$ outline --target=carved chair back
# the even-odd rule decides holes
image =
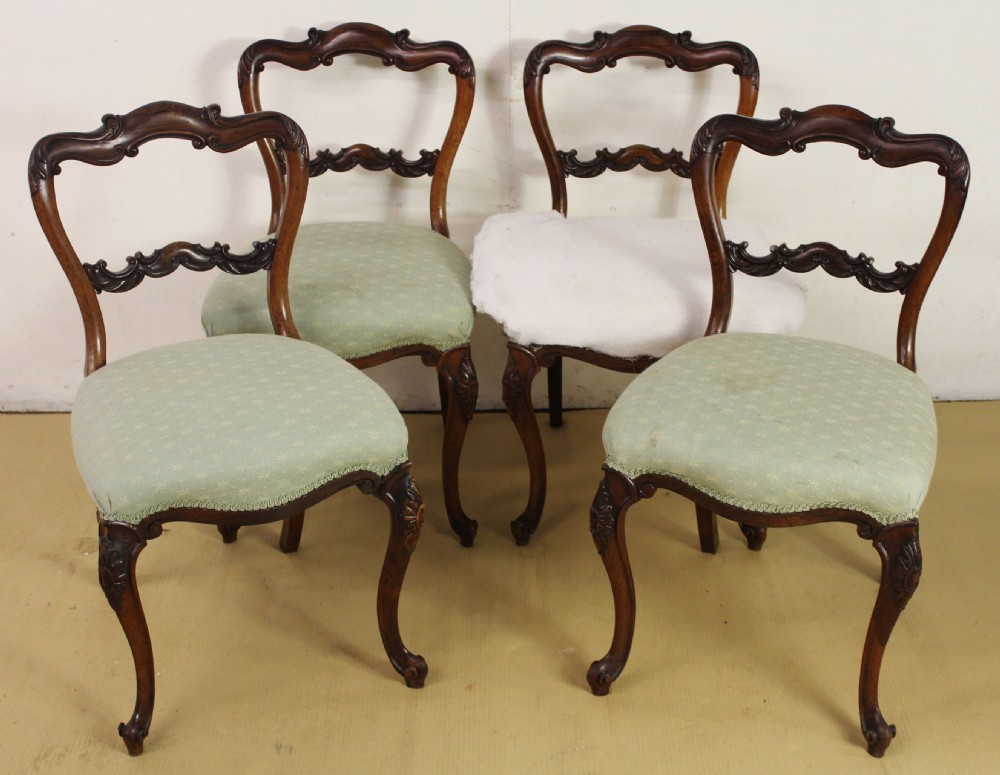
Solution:
[[[949,137],[935,134],[905,134],[895,129],[893,118],[874,118],[848,106],[828,105],[801,112],[784,108],[776,121],[728,115],[718,116],[705,123],[696,136],[690,153],[695,201],[712,264],[713,300],[707,335],[726,331],[732,306],[732,272],[741,271],[754,276],[769,276],[783,268],[803,274],[821,266],[830,276],[856,279],[864,288],[881,293],[898,292],[904,296],[898,320],[896,347],[897,362],[915,372],[915,336],[920,309],[929,286],[957,228],[965,204],[970,178],[969,161],[962,147]],[[726,239],[718,213],[718,182],[713,172],[719,156],[735,145],[744,145],[763,155],[780,156],[791,150],[800,152],[815,142],[836,142],[856,147],[860,159],[871,160],[882,167],[896,168],[922,162],[934,163],[945,180],[945,195],[936,228],[919,262],[908,264],[898,260],[893,271],[879,271],[864,252],[855,257],[827,242],[812,242],[792,249],[785,244],[771,247],[768,255],[757,257],[748,253],[746,243],[737,244]]]
[[[332,65],[336,57],[347,54],[364,55],[379,58],[384,66],[393,66],[404,72],[417,72],[433,65],[445,65],[455,78],[456,98],[446,134],[440,149],[419,151],[419,158],[407,159],[401,150],[391,149],[387,151],[364,143],[358,143],[336,150],[319,150],[310,161],[310,176],[314,177],[329,171],[343,172],[358,166],[371,171],[389,170],[404,178],[431,176],[430,217],[432,228],[445,236],[449,236],[446,212],[446,194],[451,168],[471,113],[475,89],[475,71],[472,59],[463,47],[451,41],[414,43],[405,28],[394,33],[376,25],[364,23],[346,23],[325,31],[312,28],[303,42],[261,40],[248,47],[241,57],[238,68],[238,83],[244,111],[260,111],[260,73],[270,61],[301,71]],[[261,143],[260,148],[272,180],[280,185],[281,175],[280,165],[269,143]]]
[[[675,68],[687,72],[701,72],[720,65],[729,65],[739,77],[738,115],[753,116],[759,88],[759,70],[756,57],[746,46],[733,42],[697,43],[691,40],[691,32],[672,33],[652,26],[634,25],[612,33],[595,32],[592,42],[580,43],[552,40],[541,43],[530,52],[524,67],[524,92],[529,119],[546,165],[552,197],[552,209],[567,215],[567,177],[593,178],[607,170],[619,172],[641,167],[654,172],[670,171],[682,178],[690,178],[690,165],[680,150],[673,149],[668,152],[643,144],[633,144],[614,151],[604,148],[597,151],[594,159],[580,160],[576,150],[565,151],[557,149],[552,137],[542,98],[543,79],[553,65],[563,65],[584,73],[596,73],[628,57],[651,57],[661,60],[667,68]],[[723,153],[717,172],[720,211],[725,215],[727,186],[739,148],[735,146]]]
[[[91,132],[50,134],[37,142],[30,156],[28,175],[32,202],[40,224],[73,289],[82,315],[85,333],[85,376],[106,364],[106,332],[98,294],[126,292],[148,278],[165,277],[181,267],[203,272],[216,267],[233,274],[245,274],[268,268],[268,301],[275,332],[298,338],[289,306],[287,285],[291,251],[303,209],[308,181],[308,145],[298,125],[282,114],[272,112],[223,117],[218,104],[200,108],[172,102],[154,102],[124,115],[104,115],[101,127]],[[126,257],[123,270],[110,269],[104,259],[91,263],[82,260],[68,237],[57,204],[54,181],[63,163],[71,160],[97,166],[110,166],[137,155],[143,143],[166,138],[189,140],[196,149],[209,148],[224,154],[264,140],[273,144],[282,162],[282,181],[279,192],[272,188],[272,199],[277,203],[272,214],[274,236],[264,242],[255,242],[251,251],[243,255],[232,252],[229,245],[217,243],[210,246],[181,241],[173,242],[148,254],[138,253]]]

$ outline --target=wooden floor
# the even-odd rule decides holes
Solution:
[[[134,673],[124,637],[97,584],[94,510],[74,469],[66,415],[0,415],[0,509],[5,539],[0,545],[0,771],[15,773],[530,773],[990,773],[1000,768],[1000,562],[1000,477],[1000,403],[940,404],[940,449],[935,481],[922,513],[923,579],[890,642],[882,674],[881,708],[900,732],[881,763],[867,757],[858,725],[856,687],[862,642],[877,586],[878,556],[849,526],[831,525],[772,532],[761,554],[748,552],[735,525],[723,522],[721,551],[713,557],[698,552],[693,507],[677,496],[659,495],[630,511],[628,536],[640,607],[631,661],[607,698],[592,697],[585,682],[586,668],[611,641],[612,605],[606,575],[588,534],[588,507],[600,475],[602,411],[571,412],[563,430],[542,429],[550,466],[548,510],[530,547],[515,547],[506,526],[523,509],[527,485],[522,452],[506,415],[478,415],[470,428],[462,477],[466,510],[481,523],[476,548],[463,550],[447,528],[440,493],[441,421],[429,415],[408,416],[414,472],[428,502],[427,523],[400,600],[403,638],[431,667],[425,689],[409,691],[388,665],[376,630],[374,594],[389,524],[382,504],[355,491],[339,494],[308,515],[300,553],[286,556],[276,549],[278,526],[243,529],[236,544],[226,546],[210,526],[172,525],[139,558],[139,582],[156,652],[157,694],[152,729],[141,760],[129,759],[115,731],[134,699]]]

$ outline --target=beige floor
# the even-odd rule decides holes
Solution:
[[[517,548],[507,534],[507,522],[522,509],[526,485],[522,454],[505,415],[480,415],[471,426],[462,480],[467,508],[481,523],[477,547],[463,550],[451,536],[442,513],[438,464],[441,423],[433,416],[409,416],[415,472],[428,500],[428,521],[400,600],[403,637],[431,666],[425,690],[408,691],[384,659],[374,618],[374,591],[388,526],[382,505],[358,492],[343,493],[310,514],[300,553],[286,557],[276,549],[277,526],[244,529],[236,545],[223,545],[213,528],[175,524],[139,558],[140,585],[156,651],[158,687],[152,730],[142,759],[129,759],[114,729],[130,712],[135,682],[126,642],[97,584],[94,512],[72,466],[66,416],[0,416],[0,507],[6,538],[0,546],[0,665],[0,772],[257,773],[293,772],[384,773],[991,773],[1000,769],[1000,623],[998,613],[1000,403],[940,405],[941,443],[935,482],[923,511],[924,581],[896,629],[882,673],[882,707],[900,733],[881,763],[866,756],[857,723],[856,686],[861,644],[877,585],[877,555],[845,525],[773,531],[760,555],[746,550],[734,525],[723,522],[721,552],[712,558],[697,551],[692,507],[677,496],[659,496],[632,509],[628,534],[640,605],[632,658],[607,699],[591,696],[584,680],[587,665],[609,645],[612,609],[607,579],[587,532],[587,509],[599,476],[601,411],[571,413],[564,430],[543,429],[550,462],[549,502],[542,526],[529,548]]]

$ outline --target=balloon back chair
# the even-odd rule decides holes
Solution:
[[[690,178],[690,164],[681,152],[636,143],[616,150],[600,149],[592,159],[582,159],[576,150],[557,150],[543,101],[544,77],[557,65],[582,73],[597,73],[630,57],[656,59],[670,69],[693,74],[725,65],[738,76],[737,113],[752,116],[758,96],[759,72],[756,57],[746,46],[735,42],[696,43],[689,32],[676,34],[649,26],[630,26],[612,33],[598,32],[586,44],[552,40],[536,45],[524,65],[524,92],[528,116],[546,167],[551,193],[550,213],[503,213],[488,218],[477,236],[473,253],[472,295],[477,308],[500,322],[508,339],[508,361],[503,377],[503,400],[524,447],[531,476],[526,510],[510,524],[517,544],[526,545],[539,524],[546,493],[546,461],[531,397],[532,381],[543,367],[547,367],[550,426],[562,425],[562,358],[567,357],[619,372],[639,373],[679,344],[701,335],[711,301],[711,279],[697,220],[676,218],[567,218],[567,177],[593,178],[607,171],[624,172],[638,168]],[[804,318],[804,293],[797,281],[776,278],[746,289],[758,303],[734,325],[738,330],[793,332]],[[726,212],[726,193],[738,148],[725,150],[715,173],[721,214]],[[648,111],[648,86],[636,83],[616,100],[632,99],[637,112]],[[603,107],[574,99],[580,124],[586,124],[586,115]],[[755,230],[741,226],[740,235],[759,239]],[[619,123],[628,127],[628,114],[622,114]]]
[[[200,109],[172,102],[156,102],[124,115],[107,115],[93,132],[52,134],[38,141],[31,154],[28,173],[31,197],[40,224],[73,289],[83,317],[85,336],[85,377],[75,398],[71,424],[74,453],[84,482],[97,504],[99,582],[125,633],[134,658],[137,688],[134,712],[118,729],[131,755],[140,755],[150,726],[154,697],[154,672],[151,642],[136,583],[136,560],[148,541],[161,535],[165,522],[184,521],[233,528],[282,520],[352,485],[388,504],[392,525],[377,594],[377,620],[389,661],[411,687],[422,687],[427,669],[424,659],[407,651],[400,637],[397,620],[398,597],[409,559],[419,536],[423,510],[422,498],[409,474],[406,427],[387,394],[354,367],[321,347],[298,340],[289,306],[287,280],[291,250],[302,211],[308,179],[308,146],[300,128],[287,117],[274,112],[225,117],[215,105]],[[55,177],[68,161],[108,167],[136,155],[145,143],[166,138],[188,140],[194,147],[227,153],[267,139],[282,162],[282,185],[273,188],[272,236],[243,254],[226,246],[173,242],[150,253],[128,256],[121,270],[109,268],[105,260],[84,263],[68,237],[56,202]],[[148,279],[166,276],[183,266],[199,272],[217,268],[237,274],[265,270],[268,305],[276,336],[253,334],[197,340],[156,347],[107,363],[105,325],[99,297],[132,290]]]
[[[878,708],[878,682],[883,653],[894,625],[917,586],[922,565],[917,512],[928,489],[936,453],[936,421],[930,392],[915,374],[915,335],[922,301],[957,228],[969,186],[969,164],[962,147],[949,138],[935,134],[903,135],[889,118],[873,118],[852,108],[833,105],[800,112],[783,109],[779,119],[766,121],[731,115],[712,118],[698,132],[691,151],[693,189],[711,263],[714,291],[707,336],[678,348],[639,376],[622,394],[608,415],[604,431],[605,471],[591,509],[591,531],[611,581],[615,606],[614,638],[608,654],[591,666],[587,677],[594,694],[605,695],[627,661],[634,629],[635,591],[624,536],[624,517],[631,505],[662,488],[686,496],[695,502],[699,522],[714,532],[716,514],[761,529],[831,522],[853,523],[862,539],[870,540],[882,560],[881,580],[863,649],[859,695],[861,727],[871,755],[881,756],[896,733]],[[855,256],[827,242],[775,247],[760,257],[728,238],[719,217],[718,162],[735,143],[771,157],[822,141],[853,145],[861,157],[888,169],[929,162],[944,176],[944,202],[933,234],[920,260],[881,272],[865,254]],[[784,268],[798,273],[820,268],[833,277],[852,278],[871,291],[903,294],[897,329],[896,361],[846,345],[785,335],[726,333],[733,299],[733,272],[765,277]]]
[[[303,42],[261,40],[246,48],[238,64],[238,83],[244,111],[261,111],[260,75],[266,64],[274,63],[300,71],[311,71],[346,54],[375,58],[408,74],[436,65],[447,67],[455,82],[455,105],[440,150],[421,150],[418,158],[406,158],[400,149],[383,150],[360,142],[335,151],[319,150],[309,163],[310,177],[360,168],[371,171],[390,171],[405,180],[430,175],[430,227],[389,223],[336,221],[303,224],[296,241],[290,279],[290,294],[302,339],[321,345],[362,369],[411,355],[437,370],[445,428],[442,455],[444,499],[450,525],[465,546],[472,546],[478,524],[466,516],[461,505],[458,480],[459,462],[467,427],[475,411],[479,391],[469,343],[474,316],[469,285],[470,266],[467,256],[450,240],[446,212],[449,175],[472,109],[475,86],[474,63],[464,48],[454,42],[414,43],[405,29],[394,33],[372,24],[346,23],[325,31],[311,29]],[[237,333],[264,333],[270,330],[263,277],[220,276],[210,289],[203,306],[202,321],[209,336]],[[302,514],[287,520],[281,548],[294,552],[302,531]],[[259,143],[270,177],[280,192],[281,166],[271,144]]]

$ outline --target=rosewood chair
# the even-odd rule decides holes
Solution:
[[[707,336],[676,349],[637,378],[623,393],[610,412],[604,429],[605,473],[591,508],[591,531],[611,581],[615,607],[614,637],[608,654],[591,666],[587,677],[594,694],[605,695],[627,661],[634,629],[635,593],[625,542],[624,519],[631,505],[663,488],[691,498],[701,519],[714,524],[715,514],[763,529],[834,521],[853,524],[862,538],[871,541],[881,560],[881,580],[861,660],[859,699],[861,726],[870,755],[881,756],[896,733],[878,707],[878,682],[883,653],[895,623],[916,588],[922,565],[917,513],[928,487],[936,455],[936,426],[931,394],[915,373],[915,336],[921,304],[957,227],[967,195],[970,163],[958,143],[941,135],[899,133],[890,118],[873,118],[852,108],[833,105],[800,112],[784,109],[776,121],[724,115],[710,120],[699,130],[691,150],[693,188],[711,263],[714,291]],[[738,143],[772,157],[819,142],[845,143],[857,149],[860,157],[890,168],[930,162],[944,178],[944,201],[935,230],[918,263],[897,262],[893,270],[880,271],[864,253],[854,256],[826,242],[772,247],[766,256],[752,255],[745,245],[730,240],[718,215],[720,194],[715,170],[723,151]],[[784,269],[804,273],[818,267],[835,277],[852,278],[871,291],[903,294],[897,329],[895,361],[846,345],[782,335],[726,333],[733,299],[732,273],[740,271],[760,278]]]
[[[75,399],[72,421],[73,449],[86,486],[97,503],[100,584],[128,639],[136,668],[137,694],[133,716],[118,728],[130,754],[140,755],[150,726],[154,696],[154,672],[151,642],[136,583],[136,561],[148,541],[161,535],[165,522],[185,521],[233,528],[282,520],[351,485],[386,502],[390,513],[390,534],[377,594],[377,620],[388,658],[410,687],[422,687],[427,671],[424,659],[407,651],[400,637],[397,619],[398,598],[409,559],[419,537],[423,511],[422,499],[410,475],[405,424],[388,396],[361,372],[321,347],[298,340],[288,301],[287,280],[291,250],[302,211],[308,179],[308,147],[300,128],[286,116],[271,112],[225,117],[215,105],[200,109],[172,102],[155,102],[124,115],[106,115],[95,132],[51,134],[37,143],[30,156],[28,174],[31,196],[40,224],[75,293],[83,318],[86,348],[85,377]],[[283,185],[273,187],[272,237],[241,254],[226,246],[173,242],[153,252],[128,256],[122,269],[110,269],[105,260],[84,263],[68,237],[56,201],[54,177],[69,160],[107,167],[137,154],[145,143],[166,138],[187,140],[197,147],[227,153],[266,138],[282,160]],[[131,290],[147,279],[169,275],[181,266],[201,272],[215,267],[240,274],[265,269],[268,302],[276,336],[251,334],[198,340],[157,347],[107,363],[105,327],[99,296]]]
[[[475,84],[474,64],[465,49],[454,42],[414,43],[406,29],[393,33],[372,24],[347,23],[326,31],[311,29],[303,42],[261,40],[246,48],[238,65],[238,84],[245,112],[261,110],[260,73],[270,62],[304,72],[333,64],[337,57],[350,54],[378,58],[382,64],[412,73],[438,64],[454,75],[455,103],[440,150],[421,150],[418,158],[405,158],[403,150],[384,150],[360,142],[335,151],[319,150],[309,163],[310,177],[357,168],[373,171],[389,171],[405,179],[430,176],[430,228],[392,223],[335,221],[303,224],[296,242],[290,280],[290,294],[302,339],[321,345],[362,369],[412,355],[437,371],[445,426],[442,457],[444,499],[449,521],[463,546],[472,546],[478,525],[464,514],[459,495],[458,468],[467,427],[474,414],[479,390],[468,343],[474,319],[469,282],[469,259],[449,238],[446,208],[449,174],[472,108]],[[220,276],[211,287],[203,306],[202,321],[208,335],[271,331],[263,277]],[[302,514],[287,519],[281,546],[286,552],[297,549],[302,529]],[[271,179],[280,181],[280,167],[271,145],[259,144]]]
[[[562,358],[567,357],[624,373],[641,372],[673,348],[701,335],[711,300],[711,281],[698,222],[676,218],[568,218],[567,177],[593,178],[607,171],[622,172],[640,168],[653,172],[670,172],[682,179],[690,177],[690,167],[682,152],[639,144],[597,150],[593,159],[580,158],[577,150],[557,150],[543,101],[543,79],[556,66],[591,75],[631,57],[659,59],[667,68],[694,74],[724,65],[739,77],[737,113],[752,116],[758,95],[759,72],[756,57],[746,46],[732,42],[696,43],[688,31],[677,34],[648,26],[630,26],[613,33],[595,32],[593,40],[582,44],[550,39],[531,50],[524,67],[524,92],[528,115],[547,170],[553,204],[550,213],[503,213],[488,217],[474,244],[472,283],[476,308],[500,322],[508,339],[508,362],[503,377],[503,401],[524,445],[531,477],[526,510],[510,524],[517,544],[525,545],[538,526],[546,494],[546,460],[531,398],[532,381],[544,366],[548,369],[550,426],[562,425]],[[797,282],[782,278],[745,289],[759,302],[734,324],[738,330],[793,332],[804,318],[804,292]],[[719,211],[725,216],[727,188],[738,148],[726,149],[716,170]],[[616,100],[634,99],[636,113],[649,112],[647,88],[633,83],[633,89]],[[744,239],[761,240],[756,230],[742,225],[738,231]],[[579,111],[601,110],[585,101]],[[628,114],[620,122],[628,127]]]

